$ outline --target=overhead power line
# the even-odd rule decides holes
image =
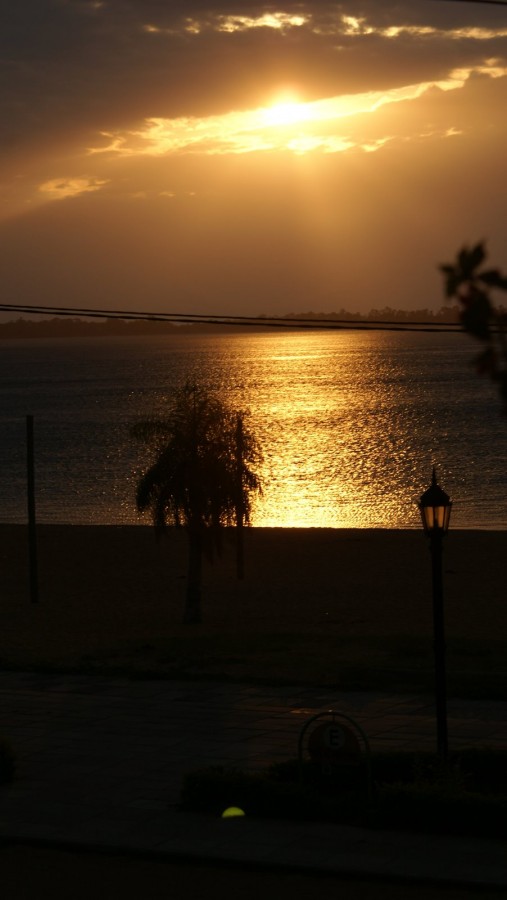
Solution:
[[[503,6],[507,6],[507,0],[443,0],[443,2],[453,2],[468,3],[472,3],[476,5],[486,5]],[[439,1],[442,2],[442,0]]]
[[[8,304],[0,304],[0,312],[15,312],[33,315],[94,318],[114,320],[142,321],[158,323],[228,326],[280,328],[297,329],[358,330],[383,330],[447,332],[460,330],[458,323],[372,319],[349,319],[302,317],[254,316],[183,313],[158,313],[124,310]]]

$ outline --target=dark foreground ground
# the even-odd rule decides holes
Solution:
[[[30,603],[26,526],[0,525],[0,663],[5,668],[73,671],[173,678],[207,678],[339,686],[345,689],[382,689],[400,692],[433,691],[433,669],[431,568],[427,542],[421,531],[301,529],[249,529],[245,535],[246,576],[241,582],[236,578],[234,549],[225,538],[222,557],[203,567],[203,622],[197,626],[182,625],[188,550],[184,532],[172,533],[157,543],[152,528],[136,526],[40,526],[38,530],[38,603]],[[448,535],[444,549],[444,587],[449,689],[451,695],[500,699],[507,697],[505,588],[504,563],[507,547],[507,532],[453,532]]]
[[[205,623],[190,630],[180,624],[186,573],[186,547],[182,535],[157,546],[149,528],[42,527],[39,534],[39,604],[29,603],[26,534],[23,527],[0,526],[0,657],[5,669],[31,670],[26,676],[4,672],[2,715],[13,702],[2,728],[17,753],[19,770],[9,808],[27,831],[13,831],[7,804],[0,808],[0,824],[6,837],[0,844],[0,898],[7,900],[52,896],[60,900],[99,897],[144,900],[238,896],[245,900],[262,896],[293,900],[328,895],[345,900],[507,898],[506,890],[343,878],[339,876],[168,861],[8,842],[7,835],[51,835],[59,809],[71,804],[80,828],[98,822],[105,796],[128,805],[139,777],[148,799],[166,804],[182,773],[203,760],[211,763],[225,740],[228,757],[252,760],[273,754],[274,745],[287,756],[281,719],[300,721],[319,709],[346,703],[346,687],[419,691],[432,684],[430,564],[424,538],[419,533],[252,530],[247,539],[247,579],[236,582],[232,553],[205,570]],[[468,741],[490,743],[500,727],[490,699],[505,700],[505,642],[507,638],[504,567],[507,533],[458,533],[448,536],[444,567],[450,679],[461,679],[454,696],[484,696],[490,705],[476,722],[461,701],[454,701],[451,741],[461,732]],[[371,698],[363,695],[359,717],[374,741],[412,742],[422,734],[433,742],[433,716],[429,733],[426,695],[409,711],[382,700],[381,716],[366,707]],[[227,712],[221,678],[229,681],[297,685],[280,704],[271,697],[261,703],[254,686]],[[325,694],[311,702],[305,691],[311,686],[333,685],[332,703]],[[157,676],[162,681],[108,680],[116,674]],[[256,723],[252,735],[245,715],[252,709]],[[181,709],[190,719],[177,730]],[[166,816],[156,804],[150,816]],[[62,676],[69,670],[87,675]],[[167,690],[173,701],[169,714]],[[289,750],[295,744],[287,732]]]
[[[490,900],[507,897],[507,891],[478,887],[444,887],[431,884],[422,885],[403,881],[347,879],[318,873],[313,874],[230,866],[230,867],[158,860],[80,851],[74,852],[58,848],[6,843],[0,846],[0,864],[3,900],[32,900],[43,897],[54,897],[60,900],[87,900],[91,897],[127,900],[198,900],[217,897],[239,897],[243,900],[257,900],[261,897],[283,900],[314,900],[318,897],[338,897],[342,900],[460,900]]]

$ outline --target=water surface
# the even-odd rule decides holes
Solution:
[[[432,466],[436,465],[440,482],[454,500],[453,526],[464,528],[507,528],[507,428],[494,387],[476,376],[470,363],[476,348],[466,335],[378,332],[287,332],[57,340],[9,341],[0,342],[0,420],[3,437],[0,517],[5,523],[26,520],[25,416],[35,416],[37,511],[40,522],[116,524],[141,522],[134,505],[136,475],[149,461],[145,449],[129,438],[130,425],[142,418],[163,414],[173,393],[189,377],[208,385],[239,407],[250,409],[250,424],[264,448],[264,494],[255,507],[253,525],[272,527],[354,527],[403,528],[420,527],[415,501],[429,484]]]

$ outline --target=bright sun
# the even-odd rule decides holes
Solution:
[[[278,98],[268,107],[263,110],[263,117],[265,126],[283,126],[292,125],[307,120],[310,116],[309,105],[301,102],[295,94],[291,93]]]

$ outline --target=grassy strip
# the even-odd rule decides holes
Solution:
[[[220,768],[212,768],[186,774],[180,801],[183,808],[220,814],[229,806],[240,807],[248,815],[272,818],[321,821],[375,828],[499,838],[507,836],[507,751],[485,749],[461,750],[450,758],[444,769],[436,756],[428,753],[391,752],[374,755],[372,759],[372,791],[368,791],[367,767],[338,768],[324,776],[319,766],[306,761],[300,769],[297,760],[275,765],[261,772],[251,773]]]
[[[325,632],[239,633],[212,633],[204,631],[140,643],[132,643],[82,657],[70,666],[81,671],[105,674],[112,672],[138,677],[156,677],[182,679],[206,678],[238,682],[277,684],[301,684],[343,690],[383,690],[396,693],[431,693],[434,688],[434,663],[432,639],[407,636],[356,636],[338,637]],[[448,642],[447,661],[447,682],[449,696],[477,699],[504,699],[507,695],[507,660],[504,641],[460,640]]]

